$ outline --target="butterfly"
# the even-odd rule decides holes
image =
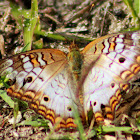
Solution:
[[[0,76],[6,76],[9,80],[11,84],[7,91],[8,95],[28,102],[30,108],[51,122],[53,126],[56,125],[56,130],[59,130],[60,128],[69,129],[73,129],[77,128],[77,124],[75,123],[75,119],[74,114],[77,109],[82,122],[85,123],[88,119],[88,114],[91,109],[94,114],[96,122],[102,122],[106,119],[113,120],[115,115],[115,111],[116,107],[119,103],[122,98],[123,91],[128,92],[130,88],[130,82],[136,80],[140,72],[140,31],[136,31],[134,32],[130,32],[113,34],[104,36],[97,39],[89,44],[80,52],[76,44],[72,43],[68,50],[70,50],[68,54],[56,49],[42,49],[34,50],[18,54],[9,58],[0,61]]]

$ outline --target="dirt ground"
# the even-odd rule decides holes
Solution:
[[[43,39],[43,48],[56,48],[61,50],[67,52],[69,44],[74,39],[81,49],[85,47],[89,42],[95,38],[97,38],[107,34],[110,34],[119,32],[124,31],[135,26],[134,21],[129,10],[122,0],[109,0],[105,1],[101,0],[100,1],[96,0],[91,1],[89,0],[84,1],[82,0],[73,0],[69,1],[65,0],[47,0],[38,0],[39,15],[40,19],[41,29],[48,31],[53,32],[66,38],[65,42],[62,40],[35,35],[33,41],[39,39]],[[37,139],[35,140],[44,139],[78,139],[78,132],[71,134],[67,134],[70,136],[64,136],[64,132],[54,133],[50,133],[49,127],[36,127],[28,125],[24,125],[16,126],[14,130],[12,123],[13,109],[0,97],[0,139],[11,140],[23,140],[27,139],[30,140]],[[4,43],[3,57],[11,56],[17,52],[19,52],[24,45],[23,40],[23,34],[22,29],[17,28],[19,24],[12,15],[10,6],[9,1],[4,0],[0,2],[0,33],[2,36],[0,38]],[[116,127],[122,122],[124,126],[133,126],[133,129],[137,131],[136,124],[135,126],[136,121],[140,116],[140,101],[139,103],[140,96],[139,79],[132,84],[132,89],[124,98],[117,112],[116,111],[117,117],[115,120]],[[120,131],[114,133],[106,133],[99,136],[91,136],[89,135],[87,139],[105,139],[109,140],[109,138],[113,140],[118,139],[122,140],[128,139],[132,139],[136,140],[140,139],[138,135],[126,134]],[[40,119],[43,118],[35,113],[27,107],[23,107],[24,103],[20,102],[20,112],[18,116],[18,124],[24,121],[28,118],[35,120],[36,118]],[[30,0],[28,0],[25,2],[21,0],[15,0],[15,4],[16,4],[26,9],[30,9]],[[125,122],[122,121],[122,118],[127,118]],[[125,113],[125,117],[120,116]],[[36,48],[34,44],[32,49]],[[1,40],[0,43],[2,44]]]

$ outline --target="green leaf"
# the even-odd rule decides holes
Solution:
[[[29,120],[23,121],[22,122],[17,124],[17,126],[24,125],[30,125],[36,127],[48,127],[48,122],[50,121],[39,119],[37,121],[33,121]]]
[[[139,18],[140,16],[140,0],[134,0],[134,7],[137,14]]]
[[[39,49],[43,48],[43,41],[44,40],[40,39],[36,41],[32,44],[35,46],[35,49]]]
[[[102,126],[102,131],[105,133],[107,133],[119,131],[124,131],[122,132],[133,134],[140,135],[140,126],[138,126],[138,131],[137,132],[133,131],[132,132],[132,127],[126,127],[128,126],[124,127],[123,126],[121,127],[116,127],[112,126],[114,127]]]
[[[5,102],[9,104],[8,105],[12,108],[14,108],[14,102],[11,98],[11,97],[7,95],[6,91],[2,90],[0,90],[0,95]]]
[[[38,17],[38,5],[37,0],[32,0],[31,3],[31,13],[30,18],[25,18],[24,25],[24,29],[23,27],[24,32],[23,36],[24,40],[24,44],[27,45],[27,50],[31,50],[31,48],[33,36],[34,31],[37,23]]]
[[[131,0],[123,0],[125,4],[126,4],[130,11],[135,23],[135,27],[136,27],[140,28],[140,18],[139,18],[137,13],[139,6],[139,2],[135,2],[135,7],[133,4],[133,1]],[[137,3],[138,5],[137,7],[136,5]],[[134,0],[137,1],[139,0]],[[135,8],[136,8],[136,9],[135,10]]]

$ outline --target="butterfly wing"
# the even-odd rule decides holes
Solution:
[[[42,49],[40,50],[35,50],[23,53],[17,55],[7,59],[0,62],[0,74],[1,76],[7,74],[7,76],[12,82],[12,84],[7,90],[8,95],[24,100],[28,102],[30,108],[35,110],[38,114],[40,114],[46,118],[46,119],[50,120],[53,125],[58,124],[56,128],[56,129],[63,128],[75,128],[76,126],[74,123],[73,107],[77,108],[76,99],[74,95],[74,88],[71,88],[72,81],[71,83],[70,80],[70,75],[69,77],[70,72],[68,72],[66,54],[58,50],[53,49]]]
[[[0,62],[0,75],[2,76],[7,74],[7,77],[12,81],[12,85],[7,90],[9,95],[20,99],[28,102],[30,107],[43,116],[47,119],[51,121],[53,125],[58,124],[56,129],[63,128],[75,128],[76,126],[74,122],[74,108],[79,110],[80,116],[84,116],[83,113],[83,108],[81,104],[78,104],[79,99],[77,99],[77,91],[80,88],[75,87],[75,83],[71,77],[73,74],[69,67],[69,63],[67,59],[66,54],[60,51],[52,49],[43,49],[39,50],[35,50],[23,53],[4,60]],[[110,35],[100,38],[95,41],[91,42],[82,52],[83,60],[82,72],[81,77],[83,85],[82,92],[84,95],[84,105],[85,115],[90,109],[92,107],[95,117],[97,121],[102,121],[104,117],[111,119],[113,119],[113,113],[116,106],[121,98],[121,90],[127,91],[129,88],[129,82],[134,79],[138,74],[140,70],[140,32],[138,32],[119,34]]]
[[[96,121],[99,122],[104,120],[104,118],[113,119],[113,116],[116,105],[118,104],[121,98],[121,91],[127,91],[129,88],[129,82],[135,79],[138,74],[139,74],[140,70],[140,31],[136,31],[138,32],[132,32],[124,33],[109,35],[106,36],[98,39],[90,43],[83,51],[84,58],[83,73],[87,73],[85,77],[83,85],[84,101],[84,105],[85,115],[92,107],[93,113],[94,111]]]

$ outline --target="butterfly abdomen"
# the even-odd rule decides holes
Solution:
[[[81,68],[83,63],[82,56],[79,50],[79,49],[75,43],[73,43],[71,44],[69,50],[70,48],[70,52],[68,54],[67,59],[68,57],[68,62],[70,70],[71,70],[73,75],[72,75],[75,81],[78,82],[80,80],[81,72]]]

